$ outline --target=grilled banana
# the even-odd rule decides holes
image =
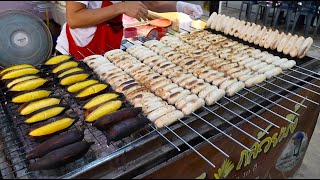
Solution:
[[[33,112],[46,107],[59,104],[61,101],[62,100],[56,97],[46,97],[44,98],[43,98],[26,103],[22,105],[18,108],[18,112],[22,115],[27,115],[33,113]]]
[[[39,76],[35,75],[27,75],[25,76],[21,76],[23,77],[16,78],[7,83],[6,87],[9,88],[10,88],[14,85],[20,82],[21,82],[32,79],[39,78]]]
[[[60,80],[60,84],[64,86],[72,85],[73,84],[84,80],[90,76],[90,74],[86,73],[83,71],[81,72],[77,72],[69,74],[65,76]]]
[[[98,129],[102,131],[105,131],[111,127],[112,125],[127,119],[134,118],[138,116],[138,115],[142,110],[142,108],[124,108],[120,110],[110,114],[104,116],[96,120],[93,125]]]
[[[95,143],[91,142],[89,143],[85,141],[80,141],[75,143],[74,143],[53,151],[39,159],[39,160],[35,161],[30,164],[29,169],[30,171],[43,170],[47,170],[57,168],[68,164],[80,158],[85,155],[88,151],[91,145]]]
[[[38,90],[33,90],[24,92],[17,94],[12,98],[12,102],[15,103],[24,103],[28,102],[45,97],[48,97],[52,92],[52,90],[44,89],[36,89]]]
[[[83,109],[89,109],[93,107],[108,101],[115,99],[115,98],[119,97],[119,94],[115,93],[105,93],[107,94],[102,94],[93,98],[86,103],[85,104],[83,107]]]
[[[73,68],[69,68],[61,71],[57,77],[60,78],[62,78],[68,74],[72,74],[71,73],[83,71],[83,69],[78,67],[71,67]]]
[[[54,65],[67,60],[71,59],[72,56],[66,55],[59,55],[54,57],[53,57],[46,61],[45,65]]]
[[[18,83],[12,87],[11,86],[10,91],[23,91],[32,90],[37,88],[43,85],[47,82],[48,82],[48,80],[43,78],[35,78],[37,79],[32,79],[28,80]]]
[[[105,84],[98,83],[100,84],[95,84],[91,85],[88,87],[80,91],[76,96],[76,98],[83,99],[87,99],[92,97],[102,92],[107,88],[107,85]]]
[[[32,65],[28,64],[18,64],[20,65],[15,65],[8,67],[4,69],[0,72],[0,76],[1,76],[7,72],[12,71],[10,70],[14,70],[26,68],[31,67],[29,68],[34,67]]]
[[[46,136],[57,133],[57,132],[61,132],[61,131],[65,130],[72,125],[75,121],[74,119],[67,117],[62,117],[53,122],[48,123],[40,127],[34,129],[29,132],[29,136],[37,138],[38,137]]]
[[[32,67],[28,67],[26,68],[14,70],[12,70],[6,73],[2,76],[2,80],[11,79],[20,77],[24,75],[31,74],[36,74],[40,72],[41,71],[37,69]]]
[[[80,91],[80,90],[94,84],[100,83],[99,82],[98,80],[90,79],[89,80],[85,80],[74,84],[68,87],[67,90],[68,92],[73,93]]]
[[[91,111],[91,113],[87,113],[88,114],[85,118],[85,121],[88,122],[92,122],[100,118],[101,117],[114,112],[120,108],[122,104],[123,103],[119,100],[117,100],[115,101],[107,102],[107,103],[100,105],[96,108],[94,107],[93,109],[95,110],[86,110],[89,112]]]
[[[67,106],[59,105],[52,105],[38,110],[33,112],[34,113],[29,114],[27,119],[24,122],[28,124],[34,123],[46,120],[56,116],[64,112],[67,108]]]
[[[66,132],[66,133],[59,136],[56,136],[40,144],[35,148],[27,153],[26,157],[27,159],[31,159],[40,158],[54,150],[64,147],[70,144],[72,144],[76,142],[82,141],[84,137],[84,131],[76,130],[74,130],[70,132]]]
[[[64,61],[58,64],[54,67],[52,71],[53,73],[57,73],[65,69],[71,68],[72,67],[76,67],[78,66],[78,62],[72,61],[66,60],[68,61]]]
[[[106,136],[108,145],[113,141],[117,141],[129,136],[136,131],[140,129],[146,124],[149,122],[145,117],[145,119],[141,119],[137,117],[136,118],[132,118],[124,120],[111,126],[106,132]]]

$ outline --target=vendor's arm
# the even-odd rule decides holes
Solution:
[[[124,14],[135,18],[140,19],[140,17],[145,20],[148,12],[146,6],[142,3],[138,1],[126,2],[117,3],[103,8],[93,9],[87,9],[85,4],[78,2],[66,1],[66,15],[68,24],[71,29],[78,28],[88,27],[96,25],[111,19],[119,15]]]
[[[201,7],[201,6],[185,2],[181,1],[176,2],[174,1],[142,1],[151,11],[160,12],[182,12],[187,14],[193,19],[198,19],[203,15],[203,11]]]

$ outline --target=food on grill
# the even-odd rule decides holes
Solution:
[[[278,52],[282,52],[286,46],[289,40],[292,36],[292,35],[293,34],[289,33],[285,35],[284,36],[280,42],[277,48],[277,50]]]
[[[28,124],[34,123],[46,120],[56,116],[62,113],[67,110],[68,107],[64,105],[51,105],[53,106],[48,106],[40,109],[28,115],[28,116],[24,122]]]
[[[60,83],[60,84],[64,86],[68,86],[78,82],[82,81],[86,79],[91,75],[85,72],[86,71],[82,71],[80,72],[76,72],[68,74],[61,78]]]
[[[4,75],[6,73],[10,71],[15,70],[26,68],[31,68],[35,66],[28,64],[20,64],[16,65],[10,66],[2,70],[1,69],[0,76],[0,77]]]
[[[245,86],[249,88],[256,84],[258,84],[264,81],[265,79],[266,81],[266,75],[264,74],[261,74],[251,77],[245,81]]]
[[[84,130],[73,130],[60,135],[58,135],[53,137],[40,144],[36,147],[27,153],[26,156],[27,159],[31,159],[40,158],[49,153],[57,149],[62,148],[70,144],[72,144],[83,140],[84,136]]]
[[[27,68],[18,69],[9,71],[4,74],[1,79],[4,80],[17,78],[28,74],[36,74],[40,72],[41,71],[33,67],[25,67]]]
[[[275,68],[265,72],[264,75],[266,75],[267,80],[268,79],[272,78],[272,77],[280,74],[281,72],[282,74],[282,69],[279,67],[275,67]]]
[[[286,70],[291,68],[295,66],[296,64],[297,63],[293,60],[290,60],[286,62],[281,64],[280,67],[283,69],[281,70]]]
[[[26,103],[21,105],[18,109],[18,112],[22,115],[27,115],[32,113],[33,112],[45,107],[59,104],[61,101],[62,100],[56,97],[46,97],[44,98],[43,98],[29,102]]]
[[[122,121],[111,126],[106,132],[107,143],[110,144],[110,142],[120,140],[130,135],[136,131],[140,129],[148,122],[146,119],[135,118],[131,118]]]
[[[91,99],[87,102],[84,104],[83,109],[89,109],[93,107],[103,103],[114,99],[120,96],[118,95],[120,94],[114,93],[105,93],[107,94],[102,94],[95,97]]]
[[[175,107],[170,105],[165,105],[167,106],[163,106],[149,113],[147,117],[149,120],[153,122],[159,118],[164,114],[169,113],[175,110]]]
[[[286,44],[286,45],[283,50],[283,53],[287,55],[287,53],[288,55],[298,39],[298,35],[294,35],[292,36],[291,36],[287,43]]]
[[[7,83],[6,87],[9,88],[10,88],[14,85],[20,82],[21,82],[32,79],[39,78],[39,76],[35,75],[28,75],[24,76],[13,79]]]
[[[60,63],[55,65],[53,68],[52,72],[54,73],[58,73],[63,70],[74,67],[78,67],[78,62],[73,61],[69,60],[65,60],[67,61],[63,61]]]
[[[87,153],[91,145],[95,143],[91,142],[89,143],[85,141],[80,141],[75,143],[74,143],[61,148],[55,150],[44,156],[36,161],[32,162],[31,163],[29,167],[29,171],[44,170],[48,170],[58,168],[61,166],[67,165],[68,164],[79,159]]]
[[[55,56],[49,59],[45,62],[45,65],[54,65],[70,59],[73,57],[69,55],[57,55],[59,56]]]
[[[103,116],[95,121],[93,124],[96,128],[102,131],[105,131],[109,129],[111,125],[122,121],[128,119],[137,117],[138,115],[142,110],[142,108],[124,108],[117,111],[107,115]]]
[[[104,92],[108,86],[105,84],[97,83],[99,84],[94,84],[89,86],[78,92],[76,96],[75,97],[79,99],[84,100],[91,98],[94,96],[95,96]]]
[[[207,26],[214,30],[223,32],[224,34],[228,34],[249,42],[264,48],[273,50],[277,49],[278,52],[282,52],[287,55],[289,53],[291,57],[295,57],[304,58],[306,50],[300,48],[305,37],[300,37],[298,42],[298,36],[290,33],[286,34],[283,32],[281,33],[277,30],[273,30],[264,26],[262,27],[253,23],[247,22],[227,16],[219,14],[213,13],[209,18],[207,22]],[[213,36],[206,38],[209,42],[212,40],[216,40],[212,43],[219,43],[219,39],[215,35],[211,35]],[[311,37],[305,48],[309,49],[312,43],[312,39]],[[224,57],[228,55],[220,54],[219,51],[215,51],[221,56],[219,57]],[[178,36],[184,38],[187,33],[183,33]],[[210,42],[208,45],[203,44],[200,46],[205,47],[210,46]],[[192,32],[191,35],[201,34],[201,30],[200,33],[196,32],[196,33]],[[189,42],[193,41],[189,39],[184,39]],[[299,54],[299,47],[301,51]],[[202,42],[198,42],[199,45]],[[230,46],[224,46],[225,48]],[[228,51],[222,50],[220,50],[226,52]]]
[[[299,58],[303,58],[309,50],[311,46],[313,43],[313,39],[309,37],[307,38],[306,38],[299,50],[298,55]]]
[[[290,50],[289,54],[290,54],[291,57],[296,57],[298,54],[300,48],[305,40],[306,39],[302,36],[300,36]]]
[[[48,80],[43,78],[35,78],[37,79],[32,79],[21,82],[16,84],[9,89],[11,91],[25,91],[32,90],[38,88],[42,86],[47,82],[48,82]]]
[[[228,96],[232,96],[234,95],[245,87],[245,85],[242,81],[238,81],[234,83],[227,87],[225,92],[221,91],[220,92],[217,90],[218,92],[212,94],[217,94],[215,95],[219,97],[222,96],[220,97],[224,96],[225,93]]]
[[[210,27],[212,22],[213,22],[213,21],[217,16],[218,14],[215,12],[213,12],[210,16],[206,24],[207,27]]]
[[[31,127],[29,134],[30,137],[35,138],[47,137],[50,135],[52,135],[63,131],[70,127],[75,121],[76,120],[68,117],[61,116],[63,117],[57,117],[55,121],[47,123],[44,123],[44,125],[36,125],[33,127]]]
[[[83,69],[78,67],[74,67],[70,68],[63,70],[59,73],[57,77],[60,78],[64,77],[65,75],[77,72],[83,71]]]
[[[16,94],[12,99],[12,102],[17,103],[24,103],[28,102],[45,97],[48,97],[52,92],[52,90],[46,89],[36,89],[38,90],[34,90],[18,93],[20,94]]]
[[[162,127],[167,126],[171,124],[176,121],[176,120],[184,117],[184,115],[181,111],[177,110],[176,110],[174,111],[173,111],[167,114],[165,114],[156,120],[154,123],[157,128],[164,128]]]
[[[116,101],[111,101],[97,106],[90,109],[85,112],[85,121],[88,122],[92,122],[100,118],[101,117],[112,113],[119,109],[122,105],[122,102],[119,100],[114,100]]]
[[[94,79],[90,79],[86,80],[83,81],[79,82],[78,82],[74,84],[69,86],[67,89],[68,92],[73,93],[77,92],[91,85],[99,83],[99,81]]]

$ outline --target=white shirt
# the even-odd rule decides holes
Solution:
[[[77,46],[83,47],[89,44],[93,37],[95,33],[97,28],[96,26],[91,26],[93,27],[80,28],[70,29],[70,32]],[[60,35],[57,40],[56,50],[57,50],[63,54],[69,54],[69,46],[67,37],[66,32],[66,23],[65,23],[62,28]],[[102,2],[103,1],[76,1],[74,2],[79,2],[83,4],[85,4],[88,9],[94,9],[101,8]],[[114,4],[122,1],[111,1]]]

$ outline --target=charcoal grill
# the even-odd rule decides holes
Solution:
[[[85,140],[96,142],[84,158],[55,170],[30,172],[26,168],[29,162],[25,158],[25,153],[36,145],[26,137],[26,125],[15,126],[22,120],[15,112],[13,103],[9,103],[1,90],[0,98],[1,102],[0,117],[1,134],[0,147],[0,169],[2,178],[101,178],[140,178],[148,175],[160,168],[188,154],[194,153],[212,168],[216,168],[217,164],[204,156],[198,149],[208,146],[213,154],[221,154],[228,159],[229,154],[227,150],[215,145],[213,141],[218,138],[224,138],[232,141],[229,145],[250,151],[250,148],[254,142],[261,142],[255,136],[242,126],[270,133],[265,129],[270,125],[278,128],[291,124],[285,117],[289,112],[299,116],[299,112],[294,112],[292,107],[280,102],[286,100],[299,105],[306,109],[310,106],[316,106],[319,113],[319,98],[320,60],[307,56],[302,59],[295,59],[297,66],[272,79],[266,81],[249,89],[241,90],[236,96],[221,99],[217,104],[201,108],[192,114],[163,129],[157,129],[151,124],[146,125],[143,129],[120,141],[115,142],[108,146],[104,134],[93,127],[83,122],[82,117],[73,128],[86,127]],[[81,117],[83,112],[79,107],[79,103],[60,87],[56,86],[54,94],[62,97],[64,102],[72,107],[71,111]],[[134,43],[125,40],[120,49],[125,49]],[[232,130],[236,130],[242,133],[241,137],[228,133]],[[248,45],[253,46],[237,38],[229,37]],[[261,115],[266,112],[272,113],[268,117]],[[143,42],[148,40],[142,36],[139,40]],[[306,91],[307,95],[300,95],[301,90]],[[258,121],[252,122],[255,117]],[[278,56],[285,57],[282,53]],[[305,103],[301,103],[303,99]]]

